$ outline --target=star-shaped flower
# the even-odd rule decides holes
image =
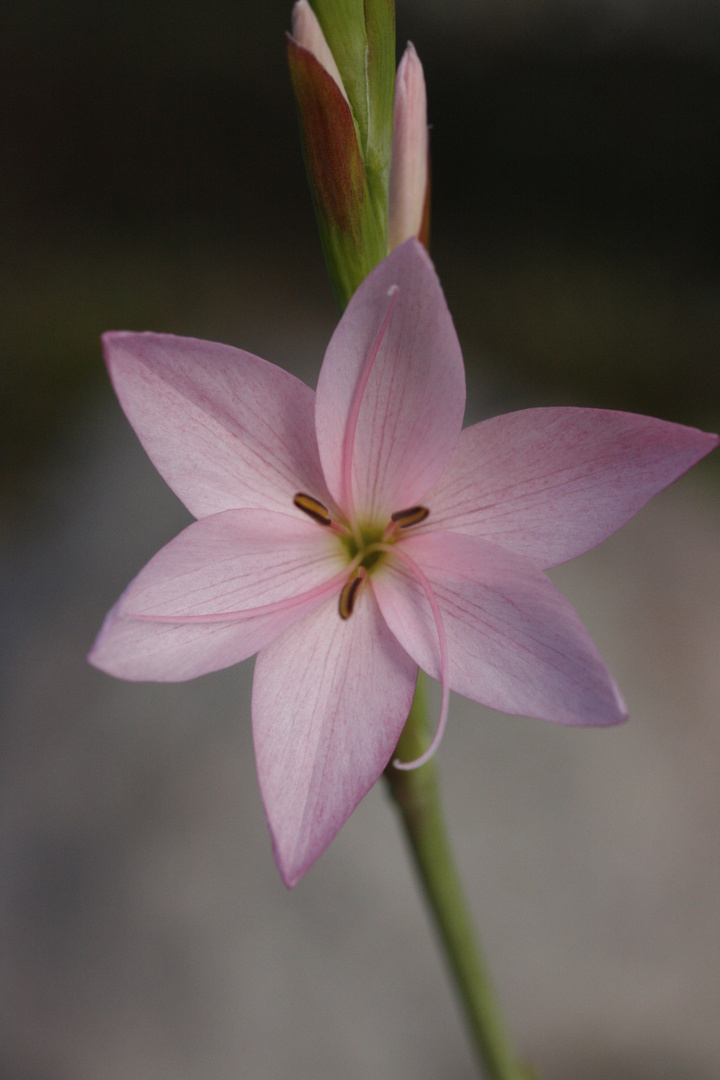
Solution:
[[[450,688],[495,709],[575,725],[609,725],[626,718],[621,696],[578,616],[542,571],[590,549],[619,527],[647,501],[717,445],[718,437],[679,425],[625,413],[576,408],[531,409],[491,419],[461,431],[465,400],[463,361],[455,331],[431,261],[419,243],[410,239],[378,266],[354,295],[327,348],[316,392],[273,364],[228,346],[156,334],[113,333],[105,336],[106,359],[121,405],[158,470],[198,520],[160,551],[136,577],[107,617],[89,660],[112,675],[134,680],[182,681],[257,655],[251,713],[260,786],[281,874],[290,887],[310,868],[388,764],[410,709],[419,665],[443,684],[441,715],[435,744],[443,730]]]

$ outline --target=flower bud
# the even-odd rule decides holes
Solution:
[[[417,236],[427,245],[429,229],[429,146],[427,120],[426,90],[422,66],[412,43],[408,44],[397,70],[394,102],[392,150],[389,185],[388,234],[388,250],[391,251],[410,237]]]
[[[326,262],[337,300],[343,309],[359,285],[387,254],[388,186],[390,168],[395,60],[394,0],[297,0],[292,13],[292,35],[287,36],[288,60],[298,111],[305,162]]]

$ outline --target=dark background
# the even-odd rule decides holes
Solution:
[[[254,0],[101,4],[83,0],[4,0],[0,19],[0,1080],[468,1080],[475,1072],[384,793],[376,787],[308,877],[289,895],[275,872],[257,790],[249,729],[250,665],[178,686],[123,684],[90,669],[83,659],[103,616],[130,578],[188,519],[138,448],[108,386],[98,339],[105,329],[154,329],[230,342],[283,364],[313,382],[336,318],[305,184],[283,44],[291,4]],[[687,1],[419,0],[398,5],[398,51],[412,38],[426,67],[433,156],[432,250],[467,358],[470,418],[535,404],[588,404],[633,409],[715,430],[720,427],[720,290],[720,3]],[[547,1080],[716,1080],[720,1066],[717,966],[720,538],[717,462],[711,459],[593,553],[556,572],[626,694],[632,722],[612,732],[579,732],[501,716],[456,699],[440,757],[453,836],[513,1032]]]

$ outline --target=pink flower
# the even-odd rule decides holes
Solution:
[[[160,551],[133,581],[108,616],[90,655],[91,663],[116,676],[136,680],[180,681],[239,662],[257,652],[251,711],[260,785],[280,871],[288,886],[294,885],[320,855],[389,762],[411,706],[418,665],[443,682],[442,731],[449,688],[499,710],[575,725],[608,725],[624,720],[625,710],[615,684],[574,611],[542,571],[595,546],[718,443],[717,437],[667,422],[623,413],[574,408],[534,409],[497,417],[461,431],[465,399],[463,363],[456,334],[431,262],[417,240],[398,247],[363,283],[346,310],[327,348],[316,394],[286,371],[229,346],[156,334],[111,333],[105,337],[107,364],[121,404],[156,467],[198,520]]]

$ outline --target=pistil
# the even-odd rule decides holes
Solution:
[[[449,706],[449,659],[446,632],[439,603],[431,584],[418,564],[397,545],[381,544],[376,547],[393,555],[403,563],[416,579],[426,596],[435,624],[439,648],[441,695],[440,715],[435,734],[429,747],[420,757],[410,762],[404,762],[397,759],[393,761],[394,767],[401,770],[410,770],[417,769],[433,757],[441,741],[446,725]]]

